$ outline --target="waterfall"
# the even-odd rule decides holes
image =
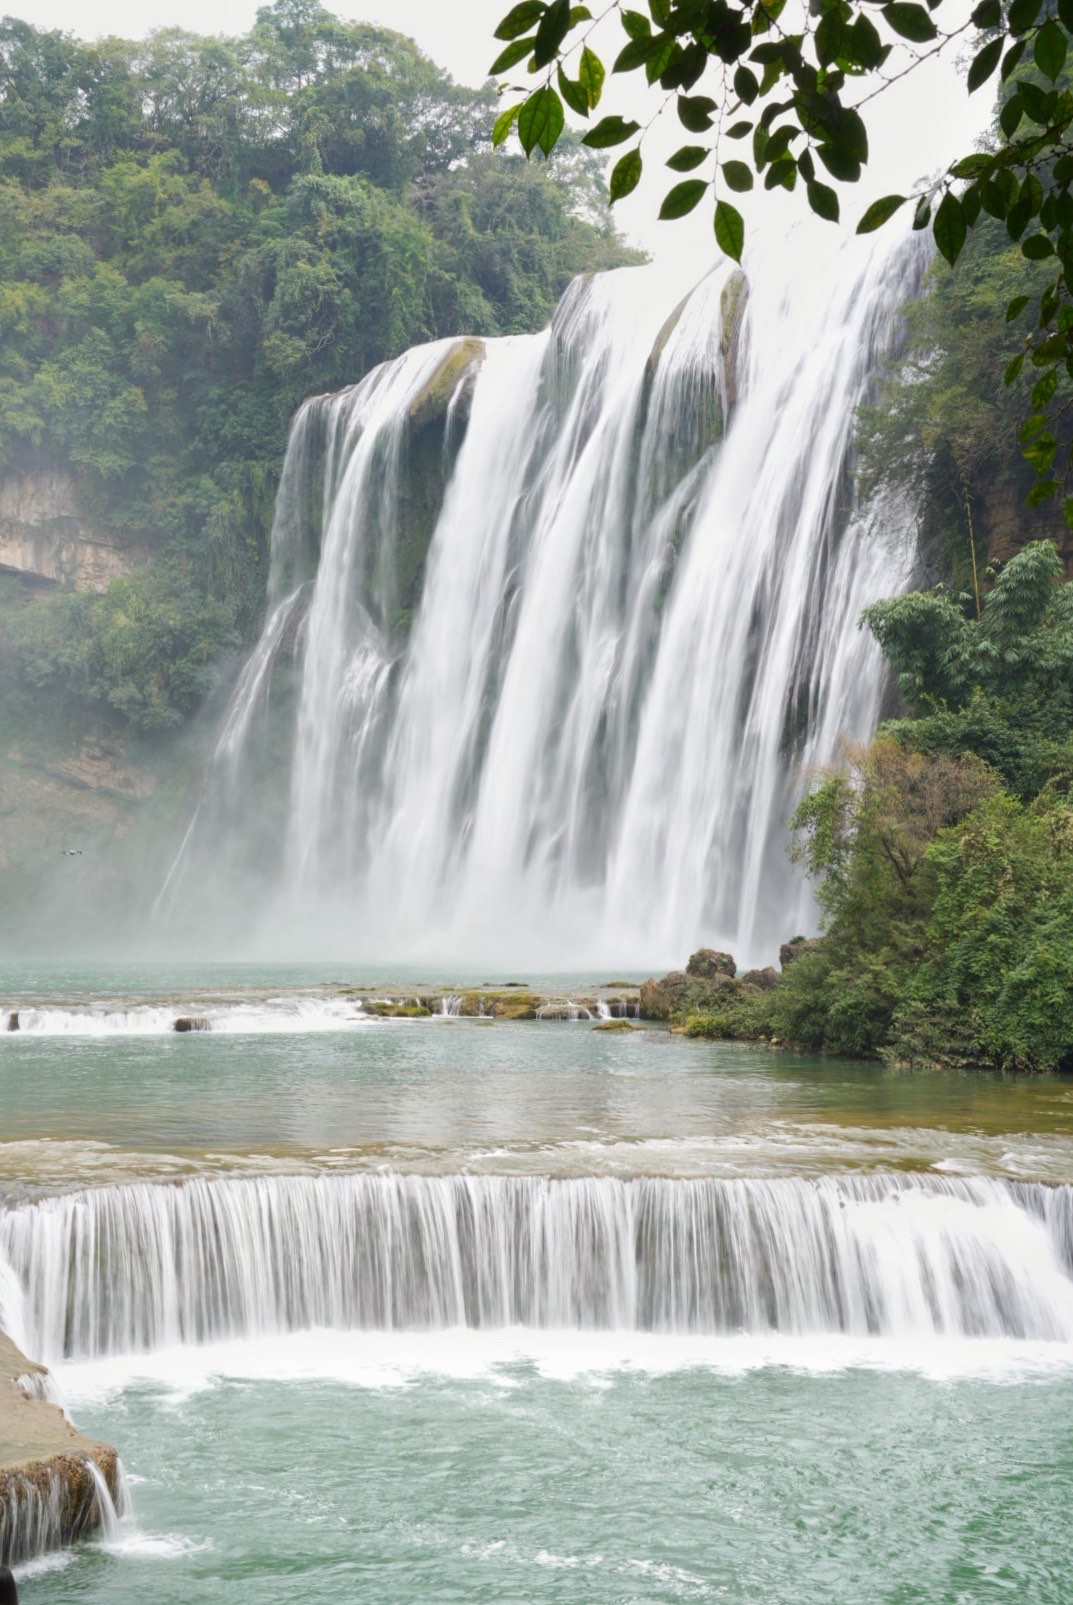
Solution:
[[[6,1311],[14,1340],[47,1363],[320,1328],[412,1330],[513,1327],[707,1334],[997,1337],[1068,1342],[1073,1338],[1073,1188],[995,1180],[888,1175],[781,1180],[548,1179],[375,1175],[203,1180],[120,1186],[39,1199],[0,1214],[0,1252],[22,1294]]]
[[[166,919],[218,932],[221,913],[238,907],[264,945],[364,956],[497,959],[538,964],[675,961],[702,939],[760,961],[810,916],[810,902],[786,857],[787,818],[810,770],[874,728],[884,684],[879,654],[857,623],[864,604],[904,586],[912,557],[912,517],[871,518],[853,500],[853,418],[921,274],[921,246],[894,238],[816,245],[803,235],[788,278],[785,247],[738,274],[716,268],[683,297],[647,267],[576,279],[544,335],[435,343],[383,365],[351,390],[305,404],[295,423],[277,503],[266,626],[234,690],[198,811],[158,907]]]

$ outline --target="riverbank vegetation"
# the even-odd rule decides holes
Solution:
[[[740,984],[721,993],[714,1006],[684,1017],[690,1034],[751,1039],[779,1038],[819,1051],[856,1055],[882,1054],[903,1062],[988,1065],[1014,1069],[1073,1069],[1073,592],[1052,542],[1034,542],[1007,562],[975,615],[975,598],[938,587],[874,605],[865,616],[898,682],[906,711],[815,786],[796,811],[796,854],[813,879],[825,918],[825,936],[796,952],[770,989]]]
[[[571,276],[634,259],[609,228],[598,159],[575,144],[539,167],[491,148],[494,95],[457,86],[403,37],[380,28],[343,22],[310,0],[275,0],[243,39],[202,38],[172,28],[135,43],[111,38],[90,44],[9,18],[0,24],[0,474],[31,475],[59,470],[73,476],[85,525],[126,543],[144,565],[103,597],[24,593],[0,608],[4,684],[41,713],[59,698],[149,732],[176,726],[199,704],[221,656],[260,623],[268,533],[289,420],[303,397],[353,384],[375,364],[431,337],[528,331],[544,326]]]

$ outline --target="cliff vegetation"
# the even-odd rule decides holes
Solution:
[[[399,34],[340,21],[311,0],[276,0],[242,39],[203,38],[168,28],[139,43],[110,39],[91,44],[10,19],[0,23],[0,478],[70,472],[83,518],[137,555],[101,596],[9,588],[0,600],[0,665],[16,725],[51,715],[58,702],[102,715],[116,727],[153,733],[179,726],[207,694],[222,656],[250,634],[263,606],[266,539],[289,419],[302,398],[353,383],[378,362],[430,337],[527,331],[545,323],[571,275],[632,259],[607,224],[597,159],[574,145],[538,167],[490,148],[494,96],[457,86]]]

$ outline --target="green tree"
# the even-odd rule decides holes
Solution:
[[[594,29],[614,15],[624,34],[611,71],[637,75],[662,92],[653,118],[602,116],[582,136],[596,150],[627,146],[610,173],[611,200],[630,194],[643,179],[645,135],[652,121],[673,105],[686,139],[666,164],[679,177],[664,197],[661,216],[672,220],[711,203],[716,240],[725,253],[739,260],[744,243],[744,220],[731,196],[749,191],[759,178],[767,189],[801,187],[816,214],[837,221],[842,206],[834,184],[856,184],[869,157],[867,106],[886,85],[941,49],[972,38],[975,51],[966,77],[969,91],[1000,79],[999,134],[987,149],[968,153],[910,197],[892,194],[873,203],[858,223],[860,233],[878,228],[912,199],[914,227],[931,228],[940,253],[954,264],[980,219],[998,219],[1027,263],[1041,263],[1041,280],[1013,294],[1006,312],[1012,322],[1032,308],[1035,324],[1006,370],[1011,384],[1028,359],[1036,373],[1024,436],[1025,453],[1039,478],[1030,495],[1037,502],[1058,493],[1073,459],[1073,443],[1052,422],[1067,397],[1073,366],[1073,309],[1068,278],[1073,272],[1073,96],[1065,72],[1073,19],[1073,0],[980,0],[967,20],[939,0],[818,0],[802,15],[785,12],[785,0],[651,0],[635,7],[570,5],[570,0],[520,0],[496,29],[504,47],[491,70],[501,76],[524,63],[537,80],[501,112],[493,132],[498,143],[515,131],[526,153],[550,153],[564,134],[566,108],[587,123],[598,110],[608,70],[593,48]],[[1065,515],[1073,525],[1073,498],[1068,498]],[[649,103],[639,89],[637,112]]]

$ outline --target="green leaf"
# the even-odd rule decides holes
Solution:
[[[951,265],[955,263],[963,247],[967,234],[967,224],[960,201],[951,191],[947,191],[940,203],[933,222],[933,234],[939,251]]]
[[[1007,307],[1005,317],[1006,322],[1012,322],[1022,313],[1028,304],[1030,298],[1026,295],[1018,295],[1011,300]]]
[[[741,193],[752,189],[754,180],[752,171],[746,163],[738,160],[730,160],[722,164],[722,171],[724,179],[731,190]]]
[[[1042,260],[1054,254],[1054,247],[1051,241],[1045,234],[1037,233],[1022,242],[1021,249],[1024,256],[1030,260]]]
[[[506,41],[514,40],[520,35],[529,31],[543,15],[545,8],[544,0],[524,0],[511,9],[495,30],[494,37]]]
[[[1053,367],[1039,377],[1033,387],[1031,399],[1034,408],[1041,409],[1047,406],[1052,399],[1057,389],[1058,379],[1057,368]]]
[[[657,41],[650,38],[629,40],[614,62],[612,70],[616,73],[622,73],[632,71],[646,63],[658,48]]]
[[[1019,90],[1026,114],[1038,125],[1044,126],[1049,122],[1053,104],[1053,94],[1045,91],[1038,85],[1027,80],[1019,83]]]
[[[1065,30],[1056,19],[1050,18],[1039,31],[1036,37],[1033,50],[1034,59],[1038,69],[1054,82],[1058,79],[1064,65],[1067,53],[1067,38]]]
[[[527,156],[538,146],[547,156],[554,147],[564,127],[564,111],[559,95],[546,84],[536,91],[523,105],[519,113],[518,126],[519,137]]]
[[[846,153],[843,149],[822,142],[817,148],[817,153],[827,169],[835,178],[845,182],[858,182],[861,175],[861,163],[859,159]]]
[[[533,63],[536,68],[549,64],[554,60],[571,25],[569,0],[550,0],[534,37]]]
[[[684,172],[692,171],[704,161],[709,154],[708,148],[703,146],[683,146],[667,160],[666,165],[675,171]]]
[[[972,93],[992,76],[998,66],[1004,45],[1004,39],[999,37],[986,44],[975,57],[969,69],[967,80],[968,91]]]
[[[1008,15],[1007,25],[1010,32],[1014,34],[1023,33],[1035,23],[1041,8],[1042,0],[1012,0]]]
[[[989,154],[981,153],[975,153],[956,162],[951,170],[956,177],[971,178],[991,172],[995,165],[995,157]]]
[[[760,84],[755,74],[746,65],[740,65],[735,72],[733,82],[735,95],[746,105],[752,104],[760,94]]]
[[[677,109],[679,118],[684,127],[691,132],[706,132],[712,125],[712,115],[717,107],[715,101],[705,96],[680,96],[677,101]]]
[[[1002,107],[999,116],[1000,125],[1003,132],[1008,138],[1012,138],[1023,116],[1023,103],[1019,91],[1015,91]]]
[[[1020,373],[1025,360],[1025,353],[1022,352],[1013,358],[1006,368],[1004,375],[1004,383],[1008,386],[1014,382]]]
[[[606,75],[604,64],[587,45],[583,49],[578,71],[578,80],[585,92],[589,107],[594,109],[598,104],[601,97]]]
[[[1065,521],[1069,528],[1073,530],[1073,498],[1067,498],[1064,503],[1063,510]]]
[[[1002,11],[1001,0],[980,0],[971,15],[971,21],[976,28],[985,30],[1001,26],[1002,20]]]
[[[502,112],[496,120],[493,129],[493,146],[499,146],[506,140],[518,118],[523,103],[517,103]]]
[[[623,155],[616,163],[611,173],[609,189],[611,203],[616,202],[631,193],[637,186],[642,175],[643,163],[640,150],[635,148]]]
[[[515,41],[507,46],[495,60],[489,70],[491,76],[496,76],[507,71],[530,54],[533,42],[531,38],[527,38]]]
[[[626,141],[639,131],[640,125],[634,121],[626,122],[619,115],[605,117],[583,136],[582,143],[589,147],[598,149],[611,148]]]
[[[875,231],[888,221],[905,203],[906,197],[900,195],[892,194],[877,200],[868,208],[857,227],[857,234],[865,234]]]
[[[1058,483],[1051,478],[1038,484],[1031,489],[1027,498],[1027,503],[1030,507],[1038,505],[1053,496],[1058,490]]]
[[[632,10],[627,10],[621,13],[621,23],[628,35],[634,40],[645,39],[651,36],[651,24],[648,18],[638,11]]]
[[[914,42],[928,42],[938,37],[935,24],[924,6],[911,3],[906,0],[893,0],[882,8],[882,15],[892,29],[902,37]]]
[[[824,219],[835,222],[839,221],[840,211],[839,201],[835,191],[820,181],[812,181],[807,184],[806,191],[809,204],[813,212]]]
[[[1006,82],[1024,55],[1027,41],[1022,38],[1008,50],[1003,58],[1000,76],[1002,83]]]
[[[694,209],[709,187],[708,182],[700,179],[690,179],[675,185],[664,198],[659,214],[660,220],[673,220],[686,215]]]
[[[557,70],[557,81],[560,93],[565,101],[575,113],[581,116],[588,116],[589,106],[588,98],[583,87],[579,81],[572,80],[566,76],[560,65]]]
[[[738,210],[729,202],[718,200],[715,211],[714,226],[716,240],[721,250],[735,261],[740,262],[744,241],[744,222]]]
[[[1057,9],[1059,19],[1066,28],[1073,32],[1073,0],[1058,0]]]

